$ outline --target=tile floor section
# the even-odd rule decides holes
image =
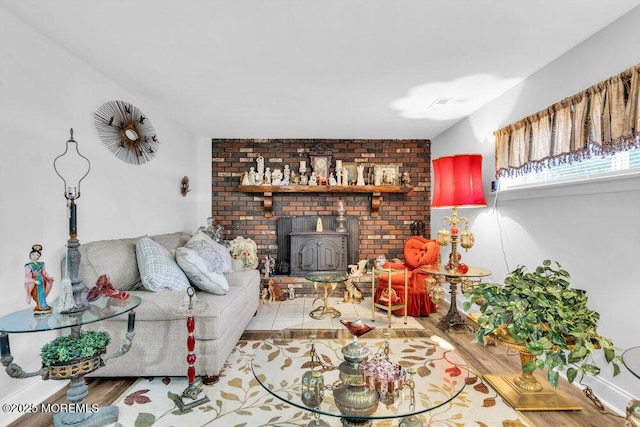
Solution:
[[[377,327],[387,327],[387,313],[383,310],[376,310],[374,323],[371,320],[371,297],[365,297],[361,303],[343,303],[342,298],[334,297],[329,297],[329,304],[341,312],[341,318],[332,318],[329,314],[318,320],[310,317],[309,312],[322,305],[322,300],[311,296],[306,296],[280,302],[268,302],[260,304],[257,314],[247,326],[246,330],[279,330],[291,327],[304,328],[333,329],[344,328],[339,319],[354,321],[359,318],[365,323]],[[406,326],[403,322],[403,316],[396,316],[392,314],[392,328],[411,328],[422,329],[422,325],[409,315]]]

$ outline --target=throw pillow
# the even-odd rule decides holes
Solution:
[[[190,285],[188,280],[184,273],[177,264],[168,250],[164,247],[147,236],[145,236],[136,241],[136,256],[142,284],[144,288],[150,291],[158,291],[163,289],[185,291]]]
[[[194,251],[206,262],[208,270],[217,273],[227,273],[232,271],[232,264],[231,256],[228,249],[223,245],[215,241],[201,230],[191,237],[184,247]]]
[[[178,264],[182,269],[192,284],[199,289],[211,293],[224,296],[230,287],[224,274],[217,272],[211,258],[203,257],[195,250],[186,246],[176,249],[176,260]]]

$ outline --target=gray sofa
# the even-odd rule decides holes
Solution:
[[[106,366],[96,371],[93,376],[186,376],[188,366],[186,360],[187,353],[186,344],[187,339],[186,318],[174,309],[189,300],[186,292],[165,290],[156,292],[147,291],[141,286],[136,257],[135,245],[138,238],[86,242],[80,246],[81,259],[79,276],[88,288],[92,288],[101,274],[108,274],[113,284],[119,289],[141,297],[142,303],[135,311],[135,336],[130,351],[120,358],[108,360]],[[208,304],[207,310],[197,315],[195,328],[196,348],[196,374],[204,376],[217,376],[238,340],[257,310],[259,303],[260,276],[258,270],[225,273],[230,289],[225,295],[216,295],[195,289],[197,301]],[[104,330],[110,334],[112,340],[106,352],[115,352],[123,341],[127,328],[127,314],[84,326],[82,330]],[[185,233],[174,233],[150,237],[172,252],[185,244],[192,235]]]

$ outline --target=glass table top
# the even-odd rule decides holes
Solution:
[[[17,311],[0,318],[0,333],[26,333],[60,329],[68,327],[77,326],[91,323],[117,316],[130,311],[139,306],[141,302],[141,297],[131,295],[125,300],[108,297],[103,297],[93,302],[89,303],[88,309],[82,312],[70,314],[63,314],[57,313],[55,308],[52,313],[41,315],[34,315],[32,307],[23,310]]]
[[[465,361],[448,343],[437,337],[430,338],[427,332],[418,330],[396,336],[395,331],[379,328],[358,338],[357,342],[370,350],[369,362],[385,348],[385,337],[389,344],[389,361],[400,365],[408,373],[403,386],[390,394],[381,394],[375,411],[370,415],[356,416],[343,414],[336,403],[339,388],[344,387],[342,370],[344,359],[343,348],[353,342],[353,336],[346,330],[285,329],[274,334],[259,344],[252,359],[252,369],[255,377],[266,390],[276,397],[294,406],[322,415],[352,419],[385,419],[400,418],[432,410],[449,402],[463,390],[469,376],[469,369]],[[309,398],[309,387],[302,384],[310,378],[312,366],[317,378],[321,376],[324,385],[319,398]],[[323,366],[311,362],[311,343],[310,336],[314,336],[314,349]],[[414,381],[415,401],[412,405],[408,378]],[[390,331],[391,337],[384,336],[385,331]]]
[[[347,280],[347,274],[342,272],[332,271],[317,271],[315,272],[309,272],[305,274],[305,278],[310,281],[314,282],[331,283],[337,283],[342,282]]]
[[[622,357],[622,361],[629,371],[633,373],[636,377],[640,378],[640,346],[630,348],[623,352]]]
[[[432,274],[440,275],[450,277],[483,277],[491,275],[493,273],[491,271],[483,268],[477,267],[473,267],[469,266],[467,272],[463,273],[455,271],[448,270],[444,265],[440,265],[434,266],[425,265],[418,268],[421,272]]]

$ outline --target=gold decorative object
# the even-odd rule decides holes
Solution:
[[[436,237],[437,243],[441,246],[446,246],[450,244],[451,240],[451,233],[447,230],[443,228],[437,232],[437,239]]]
[[[425,283],[426,289],[430,289],[429,295],[432,300],[433,304],[439,305],[444,302],[443,276],[432,277],[434,276],[425,279]]]
[[[342,352],[345,360],[338,366],[340,379],[342,384],[333,390],[334,399],[337,406],[341,413],[347,417],[352,416],[368,416],[374,413],[377,408],[379,399],[379,394],[365,385],[364,378],[360,367],[361,363],[367,361],[370,354],[370,350],[357,341],[357,337],[354,337],[353,341],[342,348]]]
[[[466,250],[470,248],[474,245],[474,235],[466,228],[464,229],[466,230],[461,233],[460,234],[460,245]]]
[[[557,391],[532,372],[522,369],[521,375],[497,374],[487,374],[482,377],[489,383],[503,399],[517,411],[535,411],[582,410],[581,406]],[[504,327],[496,328],[496,332],[486,338],[497,344],[516,351],[520,354],[521,367],[534,360],[535,356],[528,352],[523,344],[517,342]],[[477,323],[479,312],[468,316]]]

